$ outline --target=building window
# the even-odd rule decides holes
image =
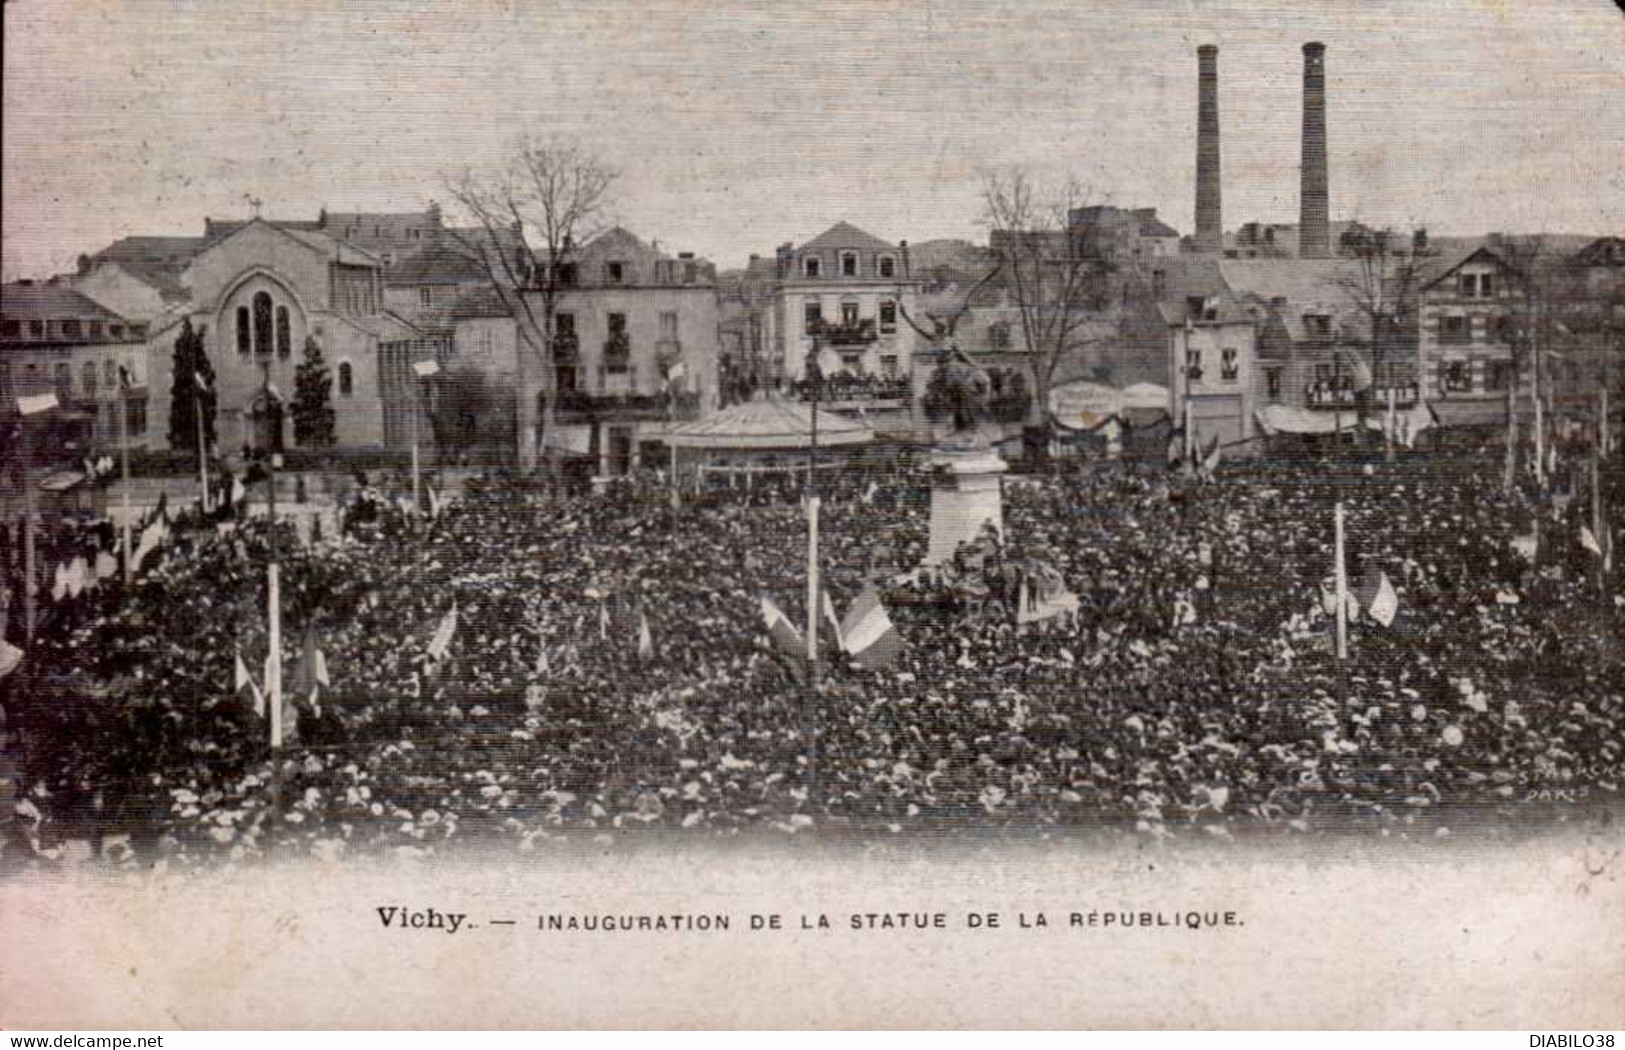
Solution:
[[[248,355],[251,351],[252,342],[251,320],[250,309],[246,306],[239,306],[236,310],[236,343],[239,354]]]
[[[119,323],[113,323],[109,325],[109,334],[112,339],[122,339],[124,336],[124,326]]]
[[[627,328],[627,319],[625,313],[608,313],[607,318],[608,339],[604,348],[604,368],[607,375],[624,375],[630,371],[631,348]]]
[[[348,361],[341,361],[338,368],[338,385],[341,396],[349,397],[353,395],[354,389],[353,365]]]
[[[810,278],[816,278],[820,276],[820,258],[815,255],[811,255],[804,258],[803,263],[804,276]]]
[[[273,307],[270,295],[264,291],[253,294],[252,303],[254,347],[255,354],[266,355],[273,353]]]
[[[557,287],[575,287],[578,280],[578,271],[576,263],[565,263],[554,267],[554,273]]]
[[[74,319],[66,319],[61,322],[61,332],[64,339],[76,339],[81,337],[81,322]]]
[[[1486,390],[1505,392],[1512,385],[1512,366],[1510,361],[1494,361],[1489,363],[1486,378]]]
[[[1477,275],[1472,273],[1460,273],[1458,277],[1459,295],[1464,298],[1477,298]]]
[[[66,362],[60,362],[55,365],[54,372],[54,381],[55,393],[60,401],[69,401],[72,396],[72,379],[70,365]]]
[[[1494,275],[1490,273],[1461,273],[1459,277],[1459,289],[1461,297],[1471,299],[1493,299],[1495,294]]]
[[[1502,343],[1512,343],[1515,339],[1517,330],[1511,317],[1504,315],[1497,315],[1489,321],[1493,340]]]
[[[676,341],[678,337],[678,311],[662,311],[659,316],[660,332],[660,338],[664,341]]]
[[[891,333],[896,331],[897,323],[897,305],[895,301],[889,300],[883,300],[879,305],[879,325],[881,333]]]
[[[1317,314],[1304,314],[1303,319],[1306,332],[1310,337],[1319,338],[1329,338],[1331,334],[1331,319],[1329,315]]]
[[[11,366],[9,362],[0,361],[0,398],[7,398],[11,397],[12,385]]]
[[[94,361],[85,361],[82,367],[82,387],[87,398],[96,398],[98,390],[98,370]]]
[[[856,328],[859,322],[860,304],[853,302],[844,302],[840,304],[842,326],[848,328]]]
[[[843,277],[857,277],[859,272],[859,258],[857,253],[852,251],[842,251],[840,255],[840,261],[841,273]]]
[[[147,332],[147,326],[144,322],[140,324],[134,324],[129,327],[129,334],[132,339],[140,340],[146,338]]]
[[[0,331],[3,332],[4,337],[13,339],[20,338],[22,334],[22,323],[17,320],[5,320]]]
[[[1283,371],[1282,367],[1270,367],[1265,369],[1266,389],[1267,400],[1273,403],[1279,402],[1281,398]]]
[[[88,322],[89,336],[92,340],[100,341],[103,337],[103,322],[97,320]]]
[[[43,338],[45,331],[45,326],[43,320],[30,320],[28,324],[30,338]]]
[[[684,265],[683,278],[683,284],[692,284],[696,282],[698,272],[696,264],[692,263],[687,263]]]
[[[1440,342],[1446,344],[1468,344],[1471,340],[1471,332],[1468,318],[1460,316],[1449,316],[1440,318]]]
[[[287,306],[277,306],[276,311],[276,328],[277,350],[279,356],[287,360],[291,355],[291,332],[289,312]]]
[[[1185,354],[1185,363],[1187,378],[1193,381],[1199,381],[1202,376],[1202,351],[1198,348],[1187,348]]]
[[[132,398],[127,401],[126,416],[129,432],[132,437],[144,436],[147,428],[147,401],[143,398]]]
[[[431,307],[433,302],[433,295],[431,286],[421,286],[418,290],[418,303],[420,308],[427,309]]]
[[[615,284],[619,284],[623,283],[625,276],[625,268],[623,263],[619,261],[612,261],[607,263],[606,268],[606,279],[608,283]]]
[[[1315,363],[1314,370],[1316,384],[1330,384],[1336,377],[1336,369],[1332,363],[1324,362]]]
[[[1235,382],[1239,374],[1239,368],[1238,351],[1234,348],[1224,348],[1221,353],[1221,378],[1227,382]]]
[[[1470,363],[1465,361],[1451,361],[1446,364],[1444,376],[1444,389],[1448,392],[1469,392],[1473,389]]]
[[[897,355],[893,354],[887,354],[880,357],[881,368],[884,375],[889,378],[895,378],[898,373],[898,368],[899,360]]]
[[[881,278],[891,278],[895,276],[896,268],[896,261],[894,257],[889,255],[881,255],[878,260],[878,273]]]
[[[822,308],[820,302],[806,302],[804,306],[804,330],[806,334],[815,334],[822,325]]]

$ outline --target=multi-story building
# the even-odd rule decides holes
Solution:
[[[777,334],[777,266],[775,260],[752,254],[744,270],[726,272],[718,275],[719,333],[719,373],[724,398],[733,401],[746,399],[755,391],[774,387],[784,376],[783,345]]]
[[[1558,262],[1549,278],[1555,318],[1553,337],[1556,352],[1546,364],[1545,373],[1558,404],[1590,405],[1605,386],[1610,391],[1612,413],[1625,410],[1625,238],[1603,236]]]
[[[801,246],[783,244],[776,254],[777,295],[774,328],[776,360],[781,361],[785,378],[796,383],[806,378],[808,356],[816,351],[823,374],[894,380],[909,378],[914,366],[917,333],[902,318],[912,308],[919,282],[910,275],[907,245],[887,242],[843,221]]]
[[[334,380],[332,403],[336,413],[336,444],[349,448],[409,448],[412,438],[414,404],[421,408],[410,370],[411,361],[436,355],[438,343],[385,308],[383,265],[372,253],[324,232],[253,219],[220,233],[189,262],[181,277],[189,298],[154,321],[147,355],[154,387],[152,437],[158,446],[166,444],[175,342],[186,319],[203,334],[204,347],[216,375],[217,431],[220,448],[286,448],[294,444],[286,406],[296,390],[295,376],[308,337],[317,341]]]
[[[0,419],[17,414],[17,397],[54,392],[64,412],[81,417],[92,442],[107,448],[119,442],[122,422],[118,396],[123,382],[131,446],[143,446],[149,439],[147,370],[144,349],[147,332],[145,323],[122,318],[58,280],[43,282],[27,280],[0,285]]]
[[[1469,425],[1505,422],[1507,394],[1515,375],[1514,349],[1523,294],[1521,278],[1502,255],[1486,244],[1438,259],[1420,290],[1418,328],[1421,395],[1443,425]]]
[[[587,464],[596,475],[624,474],[641,461],[644,444],[658,440],[668,422],[690,420],[715,409],[719,400],[717,279],[714,265],[689,253],[666,254],[618,227],[581,246],[560,266],[553,321],[553,340],[545,359],[533,344],[539,333],[524,337],[511,309],[490,291],[467,295],[445,316],[455,329],[454,355],[461,360],[474,347],[494,361],[512,362],[515,375],[517,455],[523,466],[544,458]],[[540,321],[545,311],[541,291],[527,290],[528,316]]]
[[[1169,392],[1168,409],[1177,426],[1189,426],[1199,443],[1210,442],[1215,436],[1226,445],[1255,437],[1257,410],[1262,403],[1259,396],[1258,318],[1224,282],[1215,263],[1206,259],[1181,270],[1177,296],[1167,297],[1157,306],[1167,327],[1166,385]]]

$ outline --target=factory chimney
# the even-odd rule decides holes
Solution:
[[[1220,141],[1217,87],[1217,45],[1203,45],[1198,48],[1199,68],[1198,130],[1196,163],[1195,246],[1198,252],[1219,253],[1223,246],[1221,195]]]
[[[1324,45],[1318,42],[1304,44],[1303,102],[1299,240],[1299,258],[1325,258],[1330,256],[1329,233],[1329,185],[1326,135]]]

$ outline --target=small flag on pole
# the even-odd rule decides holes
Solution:
[[[250,690],[253,697],[255,713],[261,717],[265,716],[265,698],[261,687],[253,680],[239,651],[235,656],[234,679],[234,692],[240,695],[244,689]]]
[[[804,659],[806,655],[806,644],[802,633],[785,615],[782,611],[771,599],[764,596],[761,600],[761,611],[766,629],[774,645],[782,652],[798,660]]]
[[[427,653],[434,661],[445,659],[458,626],[458,604],[454,601],[452,606],[439,625],[427,648]]]
[[[648,660],[653,657],[654,651],[650,629],[644,612],[640,609],[639,614],[638,649],[638,657],[643,660]]]
[[[1373,568],[1367,571],[1359,589],[1358,600],[1365,608],[1371,618],[1386,628],[1391,626],[1397,614],[1398,608],[1398,596],[1385,572]]]
[[[6,678],[21,662],[25,651],[13,645],[0,637],[0,679]]]
[[[830,638],[838,651],[845,652],[846,648],[842,632],[842,625],[836,613],[834,603],[827,589],[820,588],[820,611],[824,621],[830,628]]]
[[[1589,526],[1581,524],[1580,529],[1580,544],[1586,550],[1599,557],[1603,557],[1603,552],[1596,536]]]
[[[891,620],[875,587],[871,584],[864,589],[850,607],[842,628],[847,650],[852,659],[868,670],[882,670],[900,655],[903,647],[902,640]]]

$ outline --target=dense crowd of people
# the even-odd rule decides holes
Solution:
[[[1625,771],[1625,669],[1621,665],[1622,599],[1574,537],[1590,513],[1586,491],[1560,500],[1502,491],[1497,457],[1405,455],[1394,463],[1331,459],[1226,463],[1209,482],[1141,466],[1009,479],[1004,494],[1005,535],[975,557],[924,573],[930,480],[921,472],[870,470],[826,477],[820,564],[837,607],[876,585],[906,645],[889,668],[863,671],[830,647],[816,676],[772,646],[760,613],[762,595],[804,622],[807,526],[794,489],[712,493],[673,509],[657,483],[579,497],[543,497],[518,477],[486,475],[430,517],[374,493],[353,499],[342,533],[303,543],[287,528],[277,538],[289,741],[274,757],[250,687],[237,687],[237,659],[260,678],[267,648],[266,581],[272,535],[262,519],[175,527],[129,590],[106,585],[69,600],[3,687],[13,726],[26,731],[26,775],[2,863],[54,863],[78,840],[118,863],[199,864],[287,854],[421,856],[474,843],[511,850],[680,828],[685,835],[944,833],[991,826],[1021,833],[1083,827],[1152,839],[1334,831],[1411,838],[1564,819],[1576,804],[1609,804]],[[1332,572],[1334,503],[1346,507],[1348,578],[1391,580],[1400,610],[1388,628],[1355,610],[1345,660],[1337,658],[1320,584]],[[1078,599],[1077,613],[1018,626],[1010,594],[1033,565],[1056,574]],[[327,685],[298,670],[320,648]],[[430,640],[451,625],[450,642],[437,660]],[[1519,538],[1540,532],[1533,559]]]

